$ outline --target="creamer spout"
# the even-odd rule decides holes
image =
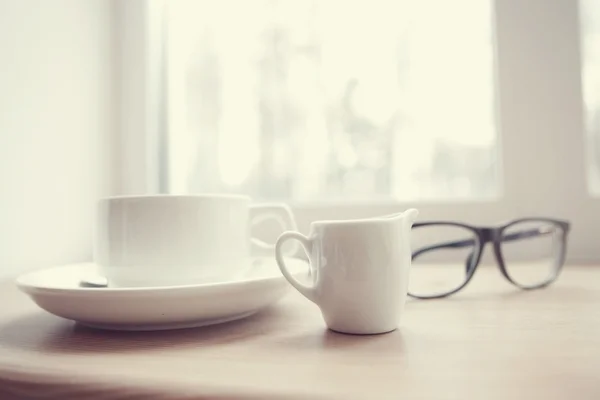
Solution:
[[[402,212],[386,216],[382,218],[388,218],[388,219],[403,223],[405,227],[409,230],[411,229],[419,214],[417,209],[412,208]]]
[[[413,208],[407,210],[403,213],[405,218],[406,223],[409,229],[410,228],[411,228],[413,224],[416,220],[419,214],[418,210]]]

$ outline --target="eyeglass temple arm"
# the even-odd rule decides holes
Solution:
[[[435,250],[445,248],[460,248],[467,247],[475,245],[475,239],[468,239],[457,241],[447,242],[429,246],[422,248],[412,254],[413,259],[419,256],[424,253]],[[532,229],[519,232],[515,232],[507,235],[502,236],[502,241],[510,241],[534,237],[544,235],[552,232],[551,230],[541,229]],[[470,264],[470,256],[468,260]]]

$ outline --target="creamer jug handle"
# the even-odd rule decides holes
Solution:
[[[313,243],[310,238],[298,232],[288,231],[279,236],[275,245],[275,255],[276,261],[283,275],[293,287],[308,299],[316,304],[317,304],[317,292],[316,288],[303,284],[290,273],[285,263],[282,247],[285,242],[289,240],[293,240],[298,241],[305,252],[312,269],[312,251]]]

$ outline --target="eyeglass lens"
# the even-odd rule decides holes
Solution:
[[[524,287],[532,287],[541,285],[555,278],[560,265],[563,252],[563,242],[562,230],[558,225],[544,221],[529,221],[512,224],[503,230],[500,248],[506,271],[510,278],[517,284]]]
[[[414,227],[411,233],[411,243],[413,257],[409,282],[409,294],[420,297],[439,296],[453,291],[461,287],[466,281],[473,263],[477,255],[478,239],[474,231],[463,227],[454,225],[437,224]]]

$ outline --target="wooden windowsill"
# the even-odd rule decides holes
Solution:
[[[327,331],[318,308],[293,291],[277,305],[255,316],[236,322],[205,328],[161,332],[129,333],[107,332],[81,327],[40,310],[9,281],[0,289],[0,399],[32,398],[43,391],[45,398],[120,398],[135,394],[143,398],[226,398],[437,399],[600,399],[600,266],[566,266],[557,282],[543,290],[521,291],[508,284],[494,268],[482,268],[463,293],[441,300],[408,300],[399,329],[391,333],[373,336],[350,336]]]

